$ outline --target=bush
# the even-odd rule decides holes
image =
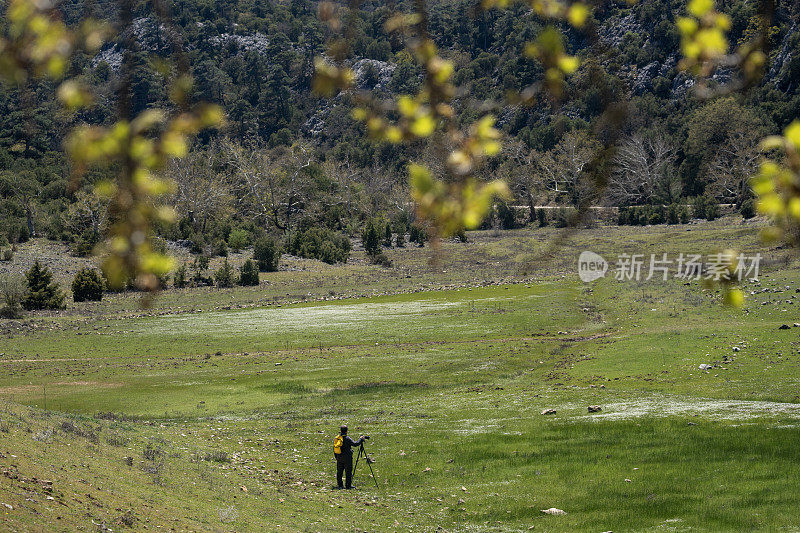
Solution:
[[[236,229],[231,232],[228,238],[228,244],[231,249],[238,252],[245,248],[249,245],[251,238],[250,233],[245,230],[241,229]]]
[[[0,293],[2,297],[4,305],[0,310],[0,317],[10,319],[15,319],[22,318],[22,303],[26,294],[26,284],[22,277],[18,275],[5,274],[0,277]]]
[[[371,257],[373,263],[388,268],[392,266],[391,260],[382,251],[377,254]]]
[[[660,205],[656,206],[647,206],[646,210],[647,212],[647,223],[651,225],[656,225],[665,223],[665,215],[663,207]]]
[[[689,211],[686,205],[681,204],[679,210],[679,219],[681,224],[686,224],[690,221]]]
[[[501,228],[508,230],[516,228],[516,222],[514,210],[505,202],[497,202],[495,209]]]
[[[254,259],[257,263],[259,270],[263,272],[272,272],[277,270],[278,264],[280,259],[281,253],[274,240],[268,237],[262,237],[255,242],[254,247]]]
[[[362,241],[366,254],[373,257],[380,253],[380,244],[378,231],[374,222],[375,221],[369,221],[366,226],[362,234]]]
[[[221,239],[217,239],[213,244],[212,249],[212,256],[227,257],[228,255],[228,248],[225,240]]]
[[[188,239],[190,243],[190,252],[193,254],[201,254],[204,252],[205,242],[203,235],[198,233],[193,233],[195,234],[190,235]]]
[[[242,286],[259,286],[259,271],[254,261],[249,259],[240,267],[240,274],[238,284]]]
[[[288,252],[299,257],[317,259],[330,264],[338,262],[346,262],[349,256],[351,248],[349,239],[345,236],[334,232],[326,228],[311,227],[303,231],[297,231],[290,235],[287,241]]]
[[[404,229],[401,228],[396,234],[395,239],[395,246],[398,248],[404,248],[405,246],[405,233]]]
[[[233,270],[226,257],[221,268],[217,270],[214,277],[216,286],[220,288],[229,288],[233,286]]]
[[[427,240],[427,236],[425,231],[420,227],[416,225],[411,225],[410,230],[410,234],[409,238],[410,242],[415,243],[420,247],[424,246],[425,241]]]
[[[80,257],[88,256],[92,254],[96,246],[100,241],[100,235],[96,232],[90,229],[86,229],[79,237],[72,246],[72,251],[73,255]]]
[[[176,288],[184,288],[187,283],[187,272],[186,265],[184,262],[175,272],[173,279],[173,286]]]
[[[666,218],[666,223],[673,225],[680,223],[679,212],[679,207],[677,203],[672,203],[667,207]]]
[[[713,220],[719,216],[719,207],[715,200],[708,196],[704,195],[695,198],[692,203],[692,213],[695,218]]]
[[[0,234],[0,261],[8,262],[13,260],[14,254],[14,248],[8,241],[4,235]]]
[[[569,226],[569,214],[566,208],[561,207],[557,209],[555,217],[555,226],[558,228],[563,228]]]
[[[191,279],[192,286],[210,286],[214,284],[214,281],[209,277],[204,276],[204,272],[207,270],[209,262],[208,256],[204,255],[200,255],[195,258],[192,268],[194,272]]]
[[[754,203],[752,199],[745,199],[741,204],[740,209],[740,213],[745,220],[750,219],[755,216],[755,212]]]
[[[103,292],[104,283],[102,278],[98,272],[91,268],[84,268],[77,273],[72,284],[73,298],[75,302],[92,301],[101,301]]]
[[[544,227],[548,225],[548,222],[546,210],[540,208],[537,212],[537,219],[540,227]]]
[[[61,291],[57,283],[52,280],[52,274],[47,267],[42,267],[37,259],[34,264],[26,274],[28,290],[27,296],[22,302],[22,306],[27,310],[50,309],[62,309],[65,307],[64,302],[64,295]]]
[[[621,226],[629,224],[629,209],[626,207],[620,207],[618,210],[617,224]]]
[[[391,248],[392,244],[392,232],[390,224],[387,221],[384,232],[383,246]]]
[[[708,221],[712,221],[718,218],[720,213],[719,206],[713,199],[709,199],[706,209],[706,217]]]

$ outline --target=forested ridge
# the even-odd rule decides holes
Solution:
[[[565,97],[559,104],[544,99],[532,106],[503,104],[507,91],[519,91],[543,78],[542,66],[520,52],[546,25],[521,4],[505,10],[477,11],[473,2],[437,2],[430,6],[429,29],[445,56],[455,62],[456,112],[465,125],[492,108],[505,135],[503,152],[480,171],[487,177],[504,177],[514,193],[513,205],[575,205],[583,193],[582,173],[604,131],[603,112],[610,105],[624,104],[628,114],[617,150],[607,162],[609,185],[602,201],[610,205],[640,207],[620,213],[620,223],[668,222],[685,218],[677,206],[692,203],[695,217],[704,215],[706,206],[720,201],[752,211],[748,178],[757,168],[759,139],[782,130],[800,111],[800,8],[796,2],[779,1],[769,36],[769,61],[762,81],[745,92],[703,101],[692,92],[693,79],[678,70],[680,38],[674,20],[684,11],[685,1],[641,0],[635,4],[607,3],[592,12],[596,40],[567,30],[569,51],[585,60],[580,69],[568,79]],[[188,158],[166,169],[177,186],[169,201],[180,215],[177,224],[156,228],[163,239],[185,242],[198,252],[219,253],[236,237],[236,248],[266,233],[297,240],[295,234],[313,231],[323,246],[338,233],[360,237],[366,226],[389,225],[387,232],[406,233],[414,219],[408,198],[405,166],[411,161],[424,161],[436,169],[430,146],[422,141],[404,147],[368,140],[362,125],[351,119],[351,92],[324,99],[312,93],[315,57],[324,54],[329,30],[318,19],[316,2],[255,0],[223,2],[179,0],[172,3],[171,26],[141,8],[136,12],[132,107],[133,115],[151,106],[170,107],[158,64],[172,55],[168,32],[179,32],[195,82],[193,99],[221,104],[228,118],[225,127],[201,134]],[[0,173],[2,230],[10,243],[23,241],[35,235],[71,242],[73,253],[88,254],[109,222],[104,202],[91,192],[95,183],[113,174],[114,168],[94,169],[79,183],[72,182],[62,144],[66,131],[80,122],[102,124],[114,121],[114,89],[122,60],[119,35],[93,57],[77,54],[68,72],[85,80],[99,95],[93,106],[75,115],[66,114],[55,102],[53,84],[39,81],[22,88],[0,87]],[[364,3],[353,30],[351,62],[356,74],[356,87],[384,99],[417,91],[422,74],[399,36],[385,33],[384,24],[394,12],[382,2]],[[731,43],[745,41],[758,30],[757,0],[718,1],[717,7],[732,18]],[[62,6],[66,22],[75,23],[90,9],[75,1]],[[521,221],[500,204],[488,224],[515,225]],[[712,76],[711,85],[730,83],[732,74],[721,68]],[[102,2],[94,6],[94,14],[113,18],[112,5]],[[548,223],[547,216],[529,211],[530,222]]]

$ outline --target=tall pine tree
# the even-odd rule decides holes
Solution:
[[[62,309],[65,307],[64,302],[64,295],[61,291],[57,283],[52,280],[52,273],[46,266],[42,267],[37,259],[34,264],[26,274],[28,289],[28,293],[21,305],[27,310],[52,309]]]

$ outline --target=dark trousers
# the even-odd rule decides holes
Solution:
[[[345,454],[341,454],[336,457],[337,463],[337,482],[338,488],[345,488],[350,489],[352,486],[353,462],[352,455]],[[345,476],[345,486],[342,481],[343,473]]]

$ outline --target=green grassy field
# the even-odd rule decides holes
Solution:
[[[264,276],[256,289],[166,291],[149,311],[138,310],[133,295],[117,295],[98,305],[74,305],[58,315],[38,315],[16,324],[5,323],[0,341],[0,504],[0,520],[8,530],[62,530],[321,531],[334,528],[356,531],[683,531],[800,530],[800,327],[797,259],[758,243],[755,226],[728,219],[713,223],[676,227],[585,229],[543,258],[555,229],[473,233],[469,244],[445,243],[434,269],[427,249],[392,250],[393,269],[370,266],[358,255],[346,266],[316,268],[312,262],[291,262],[293,269]],[[761,282],[745,284],[747,299],[743,310],[723,309],[718,292],[683,280],[623,282],[608,278],[586,285],[576,275],[577,254],[586,248],[602,253],[708,253],[729,247],[766,254]],[[343,421],[356,433],[369,433],[378,489],[359,464],[354,492],[335,491],[332,439]],[[567,511],[562,517],[541,513],[550,506]],[[588,405],[601,405],[601,413],[588,414]]]

